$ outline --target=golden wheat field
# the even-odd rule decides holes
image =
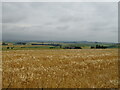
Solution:
[[[2,89],[2,52],[0,50],[0,89]],[[1,50],[1,46],[0,48]]]
[[[50,50],[13,50],[3,51],[2,54],[2,67],[3,71],[2,76],[2,87],[5,88],[117,88],[118,86],[118,50],[116,49],[74,49],[68,50],[60,49],[58,50],[52,49]]]

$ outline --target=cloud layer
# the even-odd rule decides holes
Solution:
[[[16,0],[18,1],[14,0],[0,0],[3,2],[119,2],[119,0]]]
[[[3,40],[46,40],[73,41],[81,41],[85,40],[90,41],[94,41],[113,42],[117,42],[118,40],[117,22],[118,18],[117,13],[118,13],[117,8],[117,3],[107,3],[103,2],[99,3],[95,2],[88,3],[82,3],[59,2],[61,3],[55,2],[57,3],[51,2],[43,2],[35,3],[31,2],[27,3],[12,3],[8,2],[10,3],[3,3],[3,30]]]

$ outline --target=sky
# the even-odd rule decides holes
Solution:
[[[0,2],[0,43],[2,40],[2,7],[1,9],[2,5]]]
[[[3,3],[2,4],[2,39],[5,40],[38,40],[57,41],[88,41],[109,42],[118,42],[118,7],[116,2],[5,2]]]
[[[119,0],[1,0],[1,2],[119,2]]]

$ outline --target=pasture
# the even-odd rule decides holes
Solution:
[[[3,88],[117,88],[118,86],[118,49],[69,49],[65,50],[65,49],[44,49],[40,50],[8,50],[2,51],[2,67],[3,71],[2,76],[2,84]]]

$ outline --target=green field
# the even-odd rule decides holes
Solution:
[[[2,50],[31,50],[38,49],[36,50],[41,49],[63,49],[65,47],[81,47],[83,49],[89,49],[92,47],[90,46],[95,47],[97,45],[107,46],[105,47],[110,48],[117,48],[120,46],[118,44],[112,43],[77,43],[79,42],[75,43],[71,43],[73,42],[69,43],[59,42],[54,42],[54,44],[60,44],[61,46],[62,47],[58,46],[46,45],[32,45],[32,43],[40,44],[42,43],[36,42],[31,42],[33,43],[29,42],[24,42],[27,44],[25,45],[20,45],[14,44],[17,42],[4,42],[8,44],[9,45],[2,45]],[[11,47],[9,48],[14,47],[13,49],[7,49],[7,47]],[[50,42],[45,42],[47,43],[43,43],[46,44],[50,44]]]

